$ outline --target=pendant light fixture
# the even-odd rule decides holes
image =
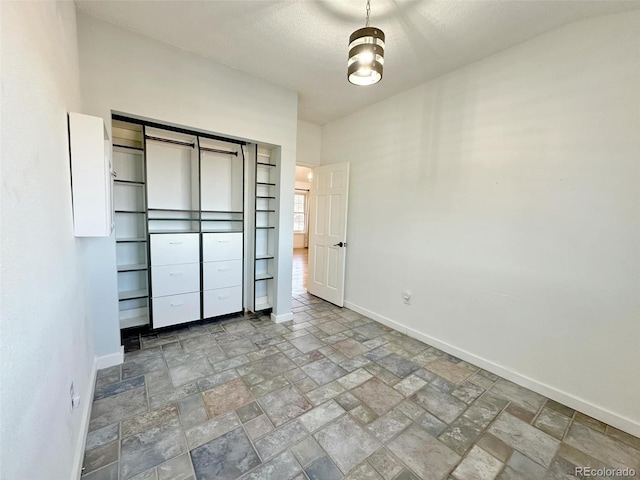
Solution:
[[[357,30],[349,37],[349,43],[348,78],[349,82],[357,86],[373,85],[381,80],[383,73],[385,37],[384,33],[378,28],[369,26],[370,20],[370,0],[367,0],[366,9],[366,26]]]

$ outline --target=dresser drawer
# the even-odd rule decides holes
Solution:
[[[238,232],[232,233],[207,233],[203,234],[203,261],[206,262],[228,260],[237,260],[243,258],[243,233]]]
[[[242,286],[237,286],[233,287],[204,291],[204,318],[208,318],[242,311]]]
[[[158,297],[200,291],[200,267],[199,263],[192,263],[190,264],[152,266],[151,271],[152,285],[152,297]]]
[[[200,292],[156,298],[152,298],[153,314],[153,327],[157,328],[184,323],[200,319]]]
[[[152,266],[165,265],[195,263],[199,262],[199,234],[187,233],[189,234],[151,234],[150,237],[151,262]]]
[[[208,290],[228,287],[237,286],[242,284],[242,260],[233,260],[231,261],[209,262],[203,263],[203,290]]]

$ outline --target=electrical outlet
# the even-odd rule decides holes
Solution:
[[[404,291],[402,297],[403,295],[403,302],[408,305],[412,304],[411,303],[411,292],[407,291]]]

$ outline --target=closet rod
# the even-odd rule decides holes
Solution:
[[[194,148],[195,144],[191,143],[174,140],[151,136],[145,136],[145,138],[149,140],[167,143],[191,147],[189,148]]]
[[[209,152],[226,154],[231,155],[237,156],[238,154],[237,152],[233,152],[224,150],[209,148],[200,146],[199,148],[201,151],[205,151]]]

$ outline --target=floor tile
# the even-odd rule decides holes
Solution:
[[[463,417],[460,417],[451,423],[438,437],[439,440],[461,456],[463,456],[479,438],[482,433],[483,428]]]
[[[258,402],[275,427],[277,427],[301,415],[314,407],[306,399],[296,388],[290,386],[266,395],[259,399]]]
[[[300,466],[294,457],[290,452],[286,451],[276,457],[260,466],[244,477],[243,480],[290,480],[295,478],[302,470]]]
[[[159,464],[163,463],[167,460],[187,451],[178,419],[174,419],[164,424],[152,427],[145,431],[134,435],[122,440],[120,452],[120,470],[122,480],[126,480]]]
[[[312,436],[309,436],[291,447],[291,451],[302,466],[305,467],[315,460],[325,455],[324,451]]]
[[[85,446],[85,452],[112,442],[119,439],[119,424],[116,423],[90,432],[88,432]]]
[[[451,475],[458,480],[491,480],[495,479],[502,469],[503,463],[485,451],[475,445],[469,453],[456,468]]]
[[[359,405],[350,411],[349,413],[360,425],[365,426],[375,420],[378,416],[375,412],[365,405]]]
[[[185,453],[174,458],[158,466],[157,469],[158,480],[187,480],[194,479],[194,473],[189,453]]]
[[[125,438],[134,434],[142,432],[153,426],[165,423],[174,418],[178,418],[178,409],[176,405],[172,403],[153,410],[148,411],[144,413],[123,421],[121,424],[121,438]]]
[[[461,400],[446,393],[444,393],[428,385],[410,397],[411,400],[446,423],[450,423],[462,413],[467,408],[467,404]]]
[[[457,385],[460,384],[469,378],[472,374],[472,372],[453,363],[443,358],[440,358],[426,365],[425,368],[435,373],[439,376],[452,383]]]
[[[312,463],[304,470],[310,480],[339,480],[343,478],[342,474],[334,464],[327,456],[323,456]]]
[[[295,384],[299,390],[306,394],[307,398],[316,406],[345,392],[345,388],[338,382],[334,381],[320,387],[311,389],[306,392],[301,387],[300,383]],[[311,379],[308,380],[317,386]]]
[[[531,426],[510,414],[505,412],[499,416],[489,429],[489,432],[513,448],[518,450],[543,466],[548,467],[559,446],[559,441],[543,432]]]
[[[227,412],[188,430],[185,433],[189,449],[193,449],[240,426],[240,422],[234,412]]]
[[[89,473],[99,469],[118,460],[118,454],[119,446],[117,441],[99,446],[89,451],[85,452],[83,463],[84,473]]]
[[[444,422],[437,418],[429,412],[426,412],[418,418],[415,422],[416,424],[427,431],[427,432],[436,437],[440,435],[447,427],[448,425]]]
[[[509,459],[513,451],[512,447],[511,447],[490,433],[485,433],[478,442],[477,445],[504,463]]]
[[[504,379],[500,379],[491,389],[491,391],[509,400],[519,406],[534,413],[538,411],[545,401],[544,397],[532,391],[508,381]]]
[[[81,477],[81,480],[118,480],[119,470],[119,466],[117,461],[106,466],[92,472],[86,474]]]
[[[639,451],[615,439],[605,435],[584,425],[574,422],[570,428],[565,439],[566,443],[614,468],[622,468],[627,467],[635,469],[636,472],[640,472],[640,456]]]
[[[370,433],[373,436],[382,443],[385,443],[409,426],[412,422],[411,419],[396,410],[392,410],[370,423],[366,428]]]
[[[239,408],[235,411],[240,421],[244,423],[263,414],[263,412],[256,402],[252,402]]]
[[[546,407],[544,407],[539,414],[533,425],[537,428],[554,437],[557,439],[561,440],[570,422],[570,418]]]
[[[376,439],[371,436],[354,421],[348,416],[344,416],[337,420],[317,432],[314,437],[344,474],[346,473],[379,448],[380,444]]]
[[[378,360],[377,363],[398,377],[402,379],[420,368],[419,365],[395,353],[392,353]]]
[[[204,392],[203,393],[203,400],[207,411],[210,417],[213,417],[220,414],[228,412],[253,401],[253,397],[241,379],[236,379]]]
[[[177,387],[194,381],[200,378],[208,376],[214,373],[213,369],[208,360],[202,359],[194,362],[186,363],[179,365],[169,369],[169,373],[173,383],[173,385]]]
[[[260,455],[264,459],[269,459],[277,453],[286,448],[298,442],[308,435],[306,428],[301,423],[296,419],[272,431],[265,435],[254,443]]]
[[[94,400],[98,400],[107,397],[121,393],[144,386],[145,383],[144,376],[140,376],[118,382],[109,384],[95,389],[94,396]]]
[[[331,400],[306,413],[299,418],[300,421],[309,432],[314,432],[336,418],[346,413],[346,412],[338,403],[333,400]]]
[[[325,343],[320,340],[312,334],[308,334],[291,340],[290,341],[294,346],[304,353],[307,353],[316,350],[325,346]]]
[[[358,398],[363,402],[377,414],[382,415],[399,403],[404,399],[402,395],[376,378],[372,379],[359,386],[352,390],[352,394]]]
[[[91,413],[89,430],[91,431],[120,421],[129,417],[133,416],[146,410],[147,406],[146,392],[144,387],[141,387],[98,400],[93,402]]]
[[[401,381],[395,384],[393,388],[406,397],[411,395],[426,385],[427,382],[418,376],[414,374],[408,376]]]
[[[346,371],[327,358],[322,359],[301,367],[304,372],[314,381],[319,385],[324,385],[346,374]]]
[[[385,448],[381,448],[369,457],[367,461],[380,475],[385,480],[390,480],[396,477],[404,468],[401,462],[390,452]]]
[[[361,343],[355,340],[349,338],[336,343],[332,347],[350,359],[362,354],[368,351],[369,349]]]
[[[265,414],[251,420],[245,424],[245,429],[247,433],[252,440],[255,440],[273,430],[274,428],[272,424],[266,416]]]
[[[190,452],[193,465],[198,480],[235,480],[245,473],[256,467],[261,463],[259,458],[242,428],[238,428],[219,437],[195,449]]]
[[[388,444],[387,448],[420,477],[427,480],[442,480],[460,461],[461,457],[418,426],[412,425]]]

